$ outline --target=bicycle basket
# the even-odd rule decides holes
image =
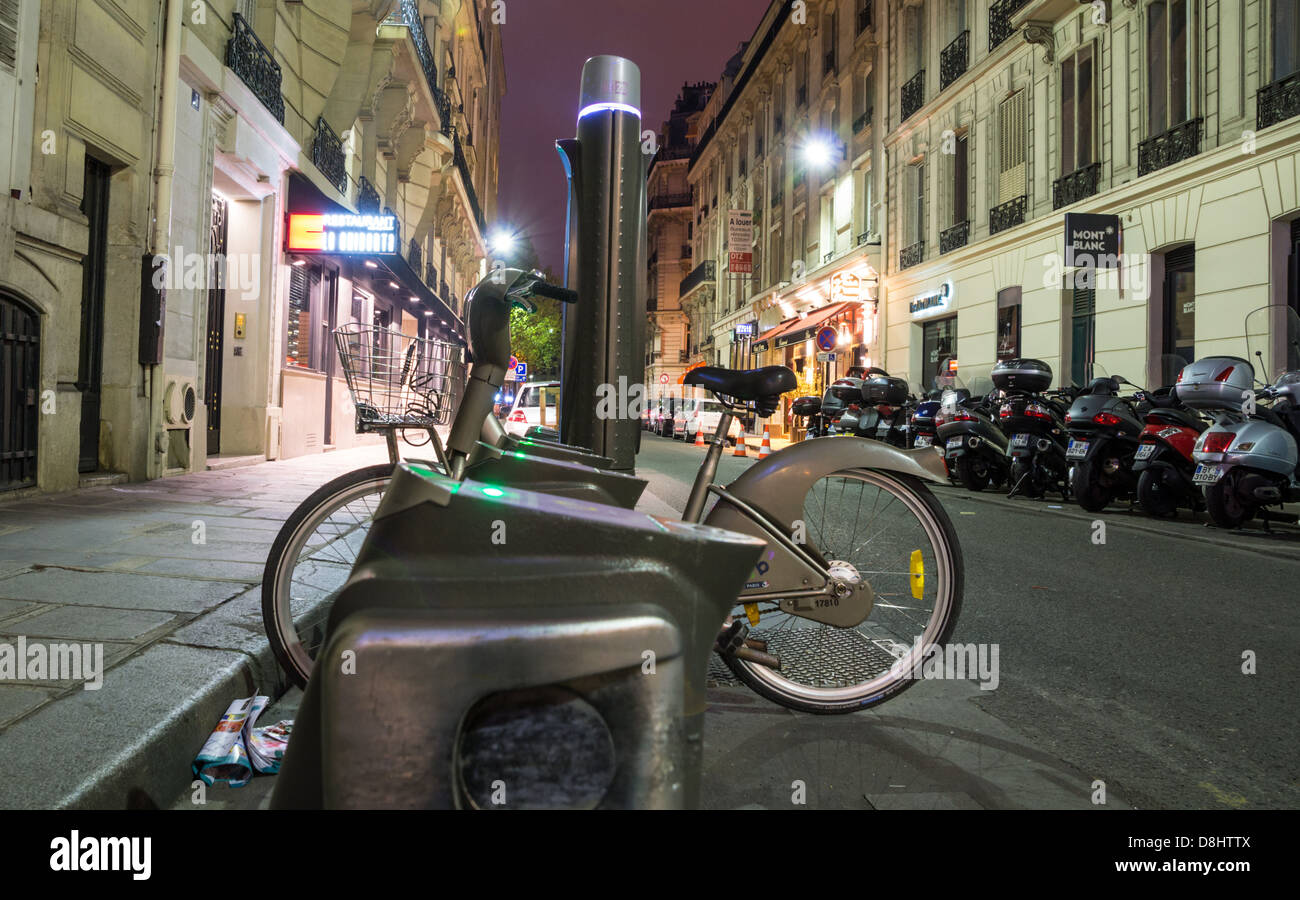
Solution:
[[[463,376],[460,348],[455,344],[407,335],[381,326],[352,323],[337,328],[334,333],[344,374],[356,409],[356,429],[358,433],[404,427],[425,428],[449,423],[454,402],[460,393]]]

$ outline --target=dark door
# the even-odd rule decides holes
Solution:
[[[1195,358],[1195,258],[1193,246],[1174,250],[1166,254],[1163,291],[1164,305],[1163,315],[1164,324],[1163,353],[1178,355],[1190,364]]]
[[[337,271],[327,271],[322,287],[322,298],[324,305],[321,317],[322,323],[321,346],[321,366],[326,376],[325,389],[324,445],[333,445],[333,406],[334,376],[337,370],[337,354],[335,350],[333,333],[337,325],[338,289],[339,276]]]
[[[1300,219],[1292,220],[1290,229],[1291,247],[1288,264],[1287,305],[1300,316]],[[1300,349],[1292,344],[1288,349],[1287,370],[1291,371],[1300,369]]]
[[[923,327],[923,342],[922,387],[927,390],[933,386],[934,380],[944,363],[956,357],[957,317],[925,323]]]
[[[224,350],[225,262],[227,246],[228,203],[214,194],[212,198],[206,352],[204,398],[207,416],[207,455],[220,454],[221,402]]]
[[[0,294],[0,492],[35,485],[37,475],[37,426],[39,395],[39,318],[24,307]]]
[[[87,216],[89,231],[88,249],[83,264],[83,283],[79,367],[76,385],[81,395],[81,421],[78,470],[83,473],[97,470],[98,464],[103,358],[103,333],[109,188],[111,175],[107,165],[87,156],[85,160],[84,189],[81,211]]]
[[[1095,293],[1094,289],[1074,288],[1072,300],[1071,341],[1071,354],[1070,358],[1072,383],[1076,386],[1084,388],[1093,378],[1093,365],[1095,358]]]

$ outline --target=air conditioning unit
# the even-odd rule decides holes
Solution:
[[[196,412],[198,399],[193,378],[170,378],[166,385],[163,401],[163,412],[167,426],[175,428],[187,428],[191,425]]]

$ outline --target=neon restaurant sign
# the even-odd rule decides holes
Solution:
[[[341,213],[318,214],[290,213],[286,237],[286,249],[292,252],[342,254],[395,254],[399,252],[398,224],[395,216]]]

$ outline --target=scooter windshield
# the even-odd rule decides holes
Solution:
[[[1176,384],[1183,369],[1188,365],[1189,361],[1177,354],[1164,354],[1159,357],[1155,374],[1155,378],[1147,380],[1153,389],[1163,387],[1168,387]]]
[[[1257,377],[1264,379],[1265,383],[1272,383],[1288,372],[1300,370],[1300,316],[1293,307],[1278,304],[1259,308],[1252,311],[1246,316],[1245,325],[1249,358],[1256,369]]]

